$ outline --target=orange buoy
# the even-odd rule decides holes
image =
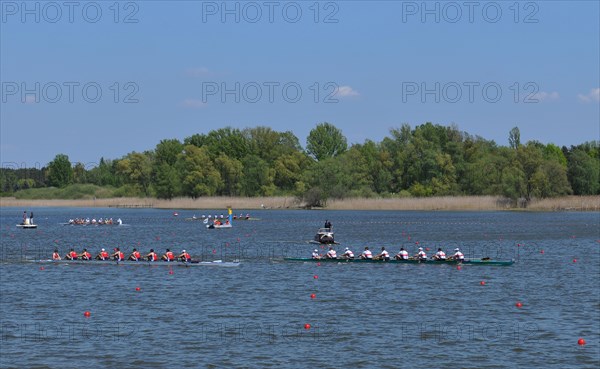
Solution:
[[[582,346],[586,344],[586,341],[582,338],[580,338],[577,343],[578,343],[578,345]]]
[[[318,279],[318,275],[314,275],[313,277],[314,279]]]
[[[311,299],[315,299],[316,297],[316,293],[315,295],[314,293],[310,295]]]
[[[482,284],[482,286],[486,284],[486,282],[485,281],[481,281],[480,284],[481,286]]]
[[[91,316],[91,313],[89,311],[85,311],[83,315],[87,318]]]
[[[311,327],[311,325],[307,323],[305,324],[304,325],[304,329],[309,330]]]
[[[521,302],[517,302],[515,305],[517,308],[521,308],[523,305]]]

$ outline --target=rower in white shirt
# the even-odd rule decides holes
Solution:
[[[329,250],[326,255],[326,258],[331,259],[337,259],[337,254],[333,247],[329,247]]]
[[[368,247],[365,247],[365,248],[361,255],[360,256],[361,259],[372,259],[372,254]]]
[[[345,251],[341,256],[347,259],[354,259],[354,255],[352,251],[347,247],[346,246]]]
[[[389,261],[389,254],[385,249],[385,247],[382,247],[380,253],[373,257],[374,258],[372,259]]]
[[[420,247],[418,248],[418,252],[415,256],[416,259],[424,261],[425,260],[427,260],[427,256],[425,252],[424,252],[422,247]]]
[[[407,251],[402,247],[399,252],[396,256],[396,260],[407,260],[409,257],[409,255]]]
[[[457,248],[454,250],[455,252],[452,259],[462,261],[464,260],[464,254],[459,250],[461,249]]]
[[[433,255],[433,259],[438,260],[446,260],[446,255],[442,249],[440,248],[438,248],[438,250],[434,256]]]
[[[312,253],[312,258],[315,259],[321,259],[321,256],[319,254],[318,249],[314,249],[314,251]]]

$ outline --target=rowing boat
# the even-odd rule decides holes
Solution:
[[[423,264],[446,265],[456,265],[460,264],[465,265],[477,265],[500,266],[509,266],[513,264],[515,260],[501,260],[479,259],[467,259],[460,261],[451,259],[445,260],[435,260],[429,259],[424,261],[416,259],[401,260],[391,259],[387,261],[386,260],[372,259],[362,259],[358,258],[354,259],[341,259],[343,258],[332,259],[322,258],[324,259],[302,258],[284,258],[285,261],[314,262],[357,263],[379,263],[402,264]]]
[[[158,261],[154,262],[148,261],[122,261],[108,260],[104,261],[100,260],[57,260],[46,259],[42,260],[30,260],[30,262],[49,264],[64,265],[107,265],[130,266],[180,266],[185,267],[206,266],[229,267],[236,267],[240,265],[240,262],[225,262],[221,260],[207,261],[198,261],[194,260],[190,262],[172,261],[174,262]]]

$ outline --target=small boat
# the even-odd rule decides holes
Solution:
[[[325,244],[337,244],[334,239],[334,233],[332,229],[333,228],[320,228],[314,238],[314,239],[312,243]]]
[[[515,260],[492,260],[487,258],[477,259],[466,259],[462,261],[452,259],[442,260],[437,260],[429,259],[424,261],[417,259],[398,260],[396,259],[385,260],[381,259],[359,259],[361,258],[349,259],[339,258],[333,259],[323,258],[319,259],[307,258],[284,258],[285,261],[314,262],[352,263],[378,263],[401,264],[422,264],[445,265],[477,265],[500,266],[509,266],[514,264]]]
[[[206,225],[207,229],[215,229],[228,228],[232,228],[232,224],[230,223],[220,224],[216,224],[212,223],[214,224],[208,224]]]
[[[193,260],[190,262],[175,261],[171,262],[161,261],[122,261],[108,260],[104,261],[100,260],[58,260],[47,259],[43,260],[30,260],[31,262],[48,264],[77,265],[96,265],[141,266],[176,266],[185,267],[206,266],[229,267],[236,267],[240,265],[240,261],[225,262],[221,260],[207,261],[203,261]]]
[[[34,229],[38,227],[38,225],[34,224],[17,224],[16,227],[24,229]]]

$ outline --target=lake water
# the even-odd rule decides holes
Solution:
[[[257,221],[234,221],[233,229],[207,230],[200,221],[185,221],[186,216],[225,213],[221,210],[199,211],[179,210],[176,218],[170,210],[94,208],[33,208],[37,230],[17,230],[24,209],[0,208],[0,284],[0,367],[112,367],[127,368],[200,367],[323,368],[327,367],[480,368],[597,368],[600,362],[600,213],[331,211],[250,211]],[[428,265],[304,263],[283,262],[283,256],[308,257],[315,246],[307,243],[328,218],[333,224],[340,254],[348,246],[356,253],[366,246],[378,251],[383,245],[394,255],[402,245],[413,255],[419,246],[430,249],[430,256],[440,246],[448,252],[459,246],[467,256],[517,260],[509,267]],[[86,246],[94,255],[101,249],[119,247],[129,253],[134,246],[143,252],[187,249],[193,257],[205,260],[242,260],[236,268],[91,265],[44,265],[23,260],[48,259],[56,246],[63,256],[72,247],[79,251]],[[75,217],[120,217],[127,226],[64,226],[59,224]],[[584,338],[588,344],[580,346],[577,339]]]

